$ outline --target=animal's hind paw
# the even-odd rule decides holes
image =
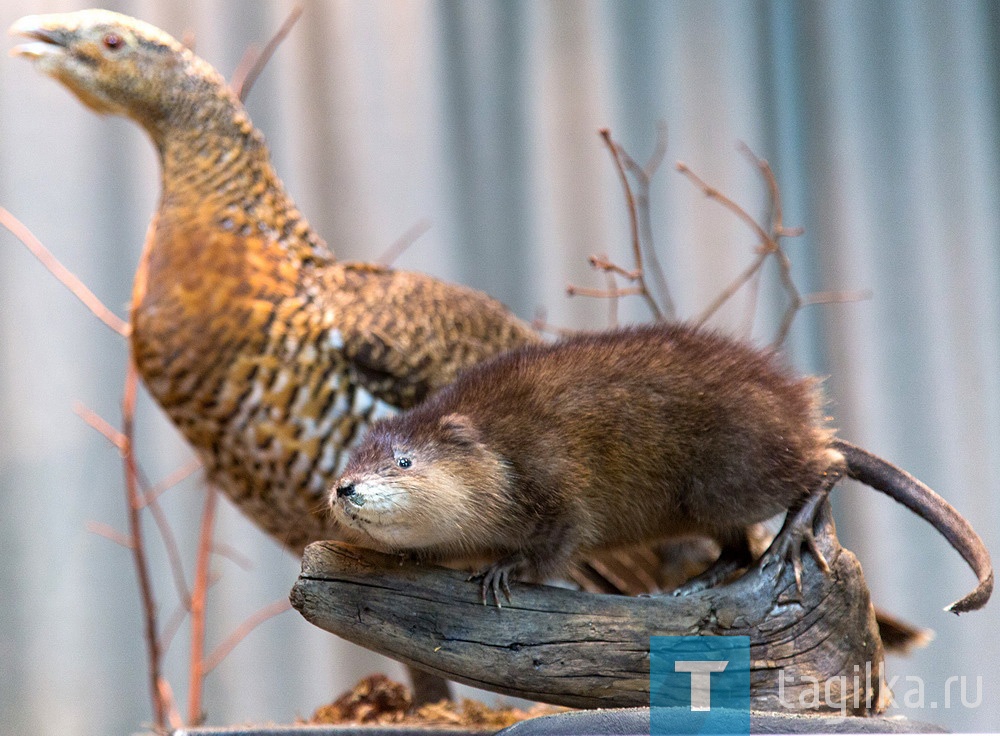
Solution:
[[[759,565],[762,570],[777,565],[776,580],[780,578],[787,563],[792,563],[797,593],[802,594],[802,549],[805,545],[816,559],[817,565],[824,574],[829,574],[831,569],[817,542],[815,529],[824,509],[824,504],[834,484],[843,476],[838,472],[830,470],[821,485],[808,496],[794,514],[790,513],[782,528],[760,560]]]
[[[806,526],[793,522],[793,524],[784,528],[774,540],[761,559],[760,564],[762,570],[777,564],[776,579],[780,579],[786,564],[791,563],[794,574],[797,593],[802,594],[802,546],[807,546],[816,560],[818,566],[825,574],[830,572],[829,564],[818,547],[815,535],[810,526]]]

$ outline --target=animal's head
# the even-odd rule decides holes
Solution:
[[[172,37],[151,25],[125,15],[103,10],[85,10],[75,12],[25,16],[8,29],[11,35],[32,39],[12,49],[11,54],[31,59],[41,71],[60,81],[88,106],[100,113],[126,115],[148,125],[162,119],[176,109],[192,86],[200,84],[220,85],[221,79],[215,70]]]
[[[412,412],[374,425],[354,452],[340,479],[330,493],[330,505],[340,521],[360,534],[359,543],[390,550],[413,551],[435,547],[460,549],[467,547],[499,500],[509,469],[483,442],[479,432],[469,418],[454,414],[427,417]]]

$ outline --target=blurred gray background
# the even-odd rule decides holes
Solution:
[[[344,2],[313,2],[252,91],[247,107],[270,142],[277,169],[307,216],[343,259],[374,259],[424,217],[432,227],[396,264],[486,289],[527,319],[543,306],[552,324],[579,328],[605,325],[607,304],[563,295],[567,283],[602,286],[585,261],[594,252],[629,261],[627,219],[614,169],[596,131],[605,125],[641,161],[652,151],[659,119],[669,127],[669,152],[652,188],[653,227],[680,316],[693,316],[753,258],[753,234],[671,169],[679,158],[756,214],[765,213],[766,188],[734,146],[740,139],[773,163],[785,198],[787,224],[804,226],[807,234],[787,243],[801,290],[871,289],[870,301],[809,308],[799,315],[787,346],[800,369],[822,375],[840,433],[909,469],[964,511],[994,551],[1000,550],[1000,222],[1000,6],[993,2]],[[121,469],[114,449],[72,413],[76,400],[116,420],[126,349],[4,231],[0,231],[0,728],[7,733],[129,733],[150,717],[136,582],[128,553],[85,528],[91,520],[125,529]],[[123,315],[144,232],[158,195],[158,175],[152,148],[137,126],[121,119],[100,119],[24,60],[0,57],[0,204],[20,218],[107,303]],[[998,604],[959,619],[940,610],[974,585],[966,565],[926,523],[869,489],[845,485],[834,493],[841,541],[860,556],[877,604],[938,633],[930,647],[888,664],[903,713],[955,729],[986,731],[1000,728]],[[372,670],[402,670],[286,614],[260,627],[209,676],[205,705],[211,724],[289,720],[306,715]],[[108,2],[178,35],[193,31],[198,52],[229,77],[249,43],[266,41],[290,10],[289,1]],[[218,583],[210,593],[209,644],[218,643],[248,614],[288,593],[299,564],[224,503],[217,537],[253,561],[250,571],[217,557]],[[187,460],[189,451],[146,398],[140,405],[139,453],[149,476],[159,479]],[[197,478],[178,486],[164,501],[190,566],[203,494]],[[774,331],[784,300],[771,271],[764,278],[754,337],[765,343]],[[4,0],[0,14],[2,28],[24,14],[86,7],[75,0]],[[177,605],[166,560],[149,525],[157,598],[164,619]],[[167,674],[183,704],[187,639],[182,629],[167,656]],[[737,299],[714,323],[743,332],[748,303]],[[649,319],[641,302],[627,302],[623,321]],[[965,677],[968,708],[955,680],[945,709],[946,681]]]

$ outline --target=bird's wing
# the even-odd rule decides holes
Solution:
[[[405,408],[418,402],[435,389],[450,383],[461,370],[504,351],[536,342],[540,339],[536,332],[497,301],[479,291],[437,280],[423,274],[375,267],[365,264],[346,264],[344,276],[351,302],[336,310],[336,320],[345,355],[359,384],[388,403]]]

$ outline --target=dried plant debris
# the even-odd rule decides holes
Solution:
[[[447,727],[495,731],[529,718],[561,712],[567,709],[539,703],[528,710],[513,708],[491,708],[480,702],[468,699],[457,702],[444,700],[414,708],[412,694],[407,687],[381,674],[374,674],[359,681],[355,687],[332,703],[318,708],[308,724],[409,725]]]

